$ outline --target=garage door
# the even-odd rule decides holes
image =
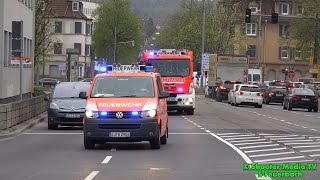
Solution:
[[[50,65],[50,69],[49,73],[50,77],[52,77],[59,78],[60,76],[60,72],[58,66],[59,65]]]

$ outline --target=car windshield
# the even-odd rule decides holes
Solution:
[[[258,87],[254,86],[242,86],[240,89],[240,91],[255,92],[260,92],[260,89]]]
[[[293,92],[294,95],[302,95],[313,96],[316,94],[310,89],[294,89]]]
[[[306,79],[301,78],[300,80],[299,78],[299,81],[304,83],[305,84],[311,84],[315,81],[314,80],[313,78],[304,78]]]
[[[146,97],[154,97],[155,95],[154,90],[153,81],[151,77],[102,77],[96,79],[93,88],[91,95],[92,98],[99,98],[103,97],[106,98],[111,97],[115,98],[122,97],[135,97],[139,98]]]
[[[84,84],[73,84],[75,83],[68,84],[63,84],[65,83],[57,85],[53,93],[53,97],[54,99],[65,98],[79,98],[79,93],[82,92],[87,92],[89,90],[90,86],[91,85],[86,83]]]
[[[190,75],[190,61],[188,60],[164,60],[160,59],[162,60],[149,60],[148,63],[151,63],[153,67],[157,70],[157,72],[161,74],[162,77],[169,77],[173,76],[186,77]]]

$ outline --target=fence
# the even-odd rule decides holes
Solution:
[[[41,114],[47,110],[47,105],[48,105],[46,101],[44,101],[44,97],[48,95],[43,95],[41,96],[40,96],[21,101],[22,102],[12,102],[14,103],[0,105],[0,130],[5,130],[12,127],[25,121],[27,121]]]

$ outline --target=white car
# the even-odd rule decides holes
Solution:
[[[236,106],[243,105],[249,105],[254,106],[258,108],[262,108],[263,99],[262,94],[259,87],[255,85],[240,85],[237,91],[234,92],[234,96],[231,103]]]
[[[233,105],[232,100],[234,97],[235,91],[237,91],[241,84],[234,84],[232,89],[229,91],[228,96],[228,104],[231,104],[233,107],[234,103]]]

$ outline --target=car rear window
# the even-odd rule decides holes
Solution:
[[[294,89],[293,92],[294,95],[304,95],[309,96],[313,96],[316,94],[310,89]]]
[[[271,90],[270,88],[271,92],[286,92],[286,88],[271,88]]]
[[[260,92],[260,89],[258,87],[254,86],[242,86],[240,89],[240,91],[255,92]]]

